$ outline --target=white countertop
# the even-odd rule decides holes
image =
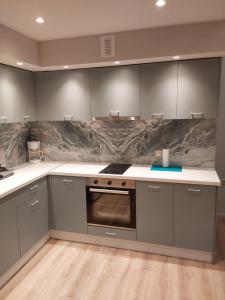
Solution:
[[[49,174],[54,175],[70,176],[87,177],[101,177],[110,178],[127,179],[149,181],[153,181],[174,183],[195,184],[206,185],[219,186],[220,182],[219,178],[215,170],[211,169],[187,168],[183,168],[182,172],[162,171],[151,171],[150,166],[140,165],[132,165],[124,174],[120,175],[116,175],[98,174],[102,169],[108,165],[106,164],[84,163],[66,163],[50,171]]]
[[[220,186],[220,180],[215,170],[210,169],[184,168],[182,172],[152,171],[150,170],[150,166],[138,165],[133,165],[122,175],[113,175],[99,174],[100,171],[107,166],[107,164],[93,163],[71,163],[49,162],[44,162],[37,164],[28,164],[22,165],[15,169],[15,174],[12,176],[4,179],[0,181],[0,199],[15,191],[39,179],[48,175],[76,176],[77,177],[100,177],[111,178],[126,179],[148,181],[153,181],[173,183],[194,184],[217,186]]]
[[[0,180],[0,198],[2,198],[19,189],[39,179],[48,175],[49,171],[55,168],[56,167],[61,165],[61,163],[55,162],[41,162],[43,163],[35,164],[29,164],[29,163],[22,165],[18,167],[14,170],[15,174],[7,178]]]

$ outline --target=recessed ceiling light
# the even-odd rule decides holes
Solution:
[[[114,63],[115,65],[119,65],[120,63],[120,61],[115,61]]]
[[[24,65],[22,64],[24,63],[20,61],[19,60],[16,64],[20,66]]]
[[[156,6],[161,7],[165,5],[166,3],[166,1],[164,0],[157,0],[156,2]]]
[[[69,66],[68,65],[64,65],[64,69],[69,69]]]
[[[35,19],[36,23],[43,24],[44,23],[44,19],[42,17],[38,17]]]
[[[174,58],[175,60],[180,58],[180,56],[176,55],[178,56],[173,56],[173,60]]]

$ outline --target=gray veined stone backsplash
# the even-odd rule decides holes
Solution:
[[[161,163],[161,158],[156,156],[156,151],[166,147],[171,148],[171,156],[170,160],[171,164],[188,166],[209,167],[215,167],[216,133],[216,124],[215,120],[156,120],[121,121],[99,120],[91,122],[70,121],[48,122],[32,122],[30,138],[34,140],[40,140],[42,149],[46,160],[80,161],[101,162],[139,163],[140,164]]]
[[[30,123],[7,123],[5,124],[0,124],[0,162],[1,164],[10,168],[14,166],[18,165],[27,161],[27,145],[26,147],[27,142],[30,132]]]
[[[71,121],[40,122],[22,123],[0,124],[0,162],[9,167],[24,163],[27,159],[27,149],[26,144],[27,140],[40,140],[45,160],[77,161],[104,162],[136,163],[141,164],[161,163],[161,158],[156,156],[156,151],[166,147],[171,148],[171,155],[170,160],[171,164],[181,164],[185,166],[215,167],[216,131],[216,120],[155,120],[121,121],[99,120],[91,122]]]

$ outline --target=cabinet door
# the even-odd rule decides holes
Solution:
[[[88,70],[68,70],[66,71],[40,72],[36,72],[35,76],[37,100],[37,110],[38,120],[45,120],[49,121],[60,120],[64,120],[64,117],[71,117],[72,115],[73,120],[91,120],[90,101],[90,95],[89,72]]]
[[[166,245],[173,245],[173,185],[160,183],[142,182],[137,182],[136,188],[137,226],[137,240],[145,242]]]
[[[54,176],[50,176],[50,202],[49,206],[50,218],[50,227],[51,229],[67,231],[72,232],[83,233],[87,233],[87,228],[86,205],[86,192],[85,179],[81,178],[70,177]]]
[[[174,246],[184,248],[188,248],[198,250],[212,251],[213,249],[214,223],[215,221],[215,206],[216,188],[212,187],[202,186],[176,185],[174,195]]]
[[[219,79],[219,59],[215,58],[211,59],[202,59],[196,60],[180,61],[178,67],[178,119],[186,119],[191,118],[196,116],[191,113],[197,114],[202,113],[204,118],[216,118],[217,112],[218,93]]]
[[[162,63],[157,63],[145,64],[141,65],[141,116],[145,118],[158,117],[162,117],[168,119],[176,119],[177,97],[177,62],[164,62]]]
[[[48,199],[47,190],[41,192],[28,197],[22,204],[17,207],[17,211],[19,232],[21,255],[25,254],[37,242],[48,232]]]
[[[14,198],[7,198],[5,199],[1,199],[0,206],[0,239],[1,243],[0,250],[0,276],[5,272],[19,259],[20,255],[19,245],[18,230],[17,221],[16,208]]]
[[[34,76],[32,72],[4,65],[0,65],[0,117],[7,117],[6,122],[23,122],[28,115],[31,118],[28,120],[35,120],[36,116],[35,101]]]
[[[100,117],[109,116],[111,112],[119,112],[120,116],[140,116],[140,65],[133,65],[131,66],[110,67],[104,68],[98,68],[91,70],[91,97],[92,117]]]

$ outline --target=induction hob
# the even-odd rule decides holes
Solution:
[[[114,163],[110,164],[105,168],[98,173],[105,174],[112,174],[121,175],[132,165],[130,164],[123,164]]]
[[[8,177],[13,175],[14,174],[13,170],[9,170],[4,167],[3,166],[2,168],[0,164],[0,180]]]

